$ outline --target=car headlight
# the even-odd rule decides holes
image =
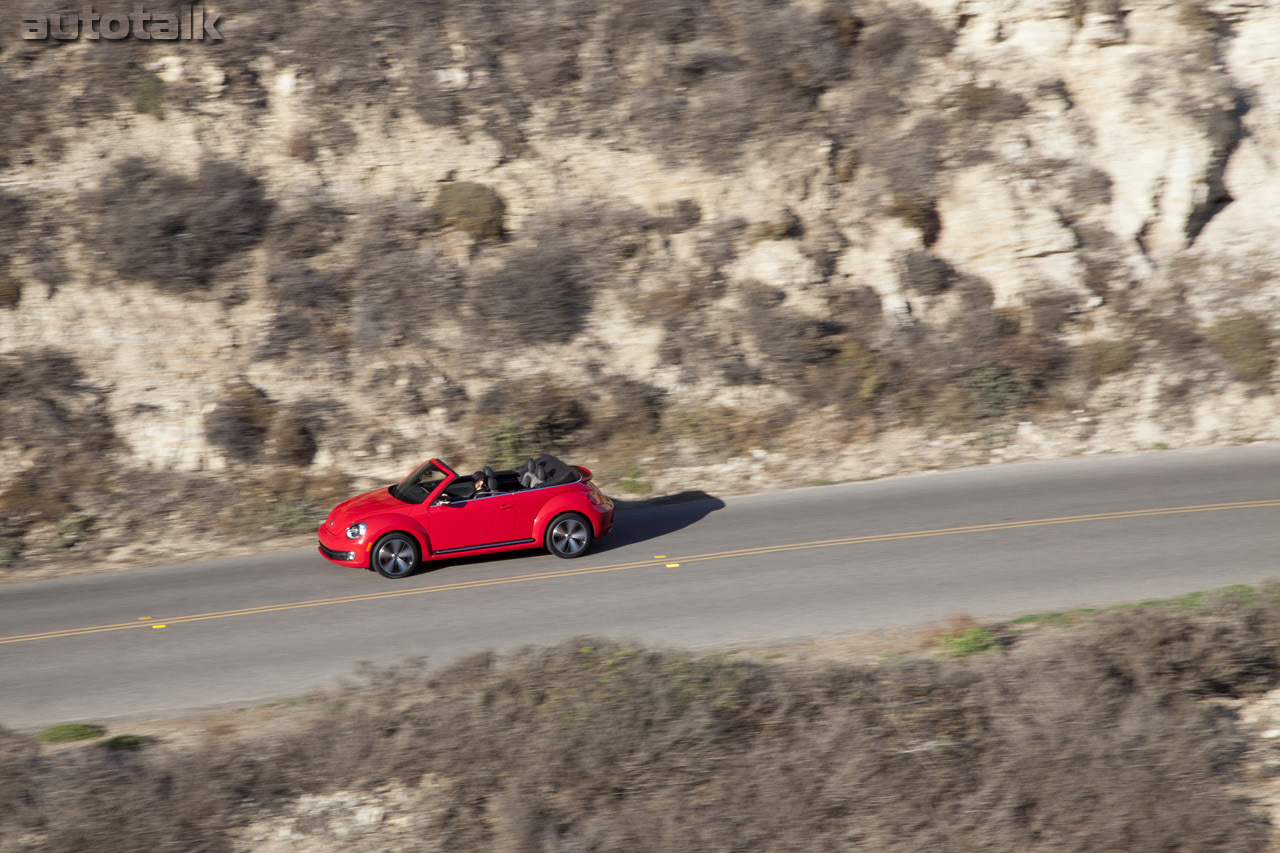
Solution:
[[[361,538],[365,535],[368,526],[362,522],[350,526],[347,528],[346,533],[347,538],[353,540],[357,540]]]

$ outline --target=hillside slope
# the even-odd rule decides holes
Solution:
[[[421,10],[393,2],[292,4],[240,0],[208,6],[222,15],[223,42],[21,42],[15,10],[0,19],[0,456],[0,565],[9,571],[165,559],[212,543],[307,531],[337,495],[397,476],[432,453],[468,466],[553,449],[591,466],[610,490],[643,496],[699,486],[720,493],[1003,459],[1273,438],[1278,413],[1272,345],[1277,301],[1274,199],[1280,175],[1280,8],[1253,2],[781,2],[642,0],[633,3],[441,2]]]

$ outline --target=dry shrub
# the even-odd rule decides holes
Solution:
[[[266,335],[254,353],[256,360],[279,359],[297,351],[316,358],[330,354],[337,349],[347,349],[349,344],[346,309],[351,290],[349,280],[338,272],[283,254],[272,254],[269,259],[267,282],[273,313]]]
[[[921,232],[923,244],[927,248],[933,245],[940,235],[942,224],[937,210],[936,203],[933,199],[901,194],[893,197],[886,206],[885,213],[901,220],[909,226],[915,228]]]
[[[302,162],[311,163],[317,158],[317,149],[311,135],[304,131],[298,131],[291,135],[286,146],[286,152],[289,156]]]
[[[609,377],[593,383],[587,405],[586,429],[578,436],[579,443],[587,447],[597,447],[612,442],[623,444],[648,443],[659,429],[665,402],[665,392],[649,384],[621,377]]]
[[[1234,377],[1243,381],[1259,381],[1268,378],[1272,372],[1273,360],[1270,350],[1272,334],[1267,321],[1263,318],[1247,312],[1243,312],[1218,320],[1207,332],[1206,339],[1218,354],[1228,365]]]
[[[278,468],[273,470],[250,471],[235,484],[235,505],[224,513],[222,522],[226,528],[236,530],[241,537],[255,533],[263,535],[313,533],[333,506],[350,496],[350,479],[336,470],[304,471]]]
[[[278,413],[271,421],[266,438],[269,455],[273,461],[291,466],[304,467],[310,464],[318,449],[313,428],[304,415],[295,409]]]
[[[23,289],[21,282],[4,272],[0,272],[0,309],[13,309],[17,307],[21,300]]]
[[[804,230],[801,220],[789,209],[785,209],[778,219],[758,222],[752,225],[747,234],[755,242],[773,241],[798,238],[804,234]]]
[[[588,259],[577,246],[563,241],[540,241],[517,247],[506,256],[504,266],[481,274],[471,281],[469,300],[472,310],[483,324],[489,341],[509,341],[527,344],[567,342],[583,329],[593,301],[590,277],[586,270]]]
[[[105,394],[89,384],[77,362],[69,355],[53,348],[37,348],[14,351],[0,356],[0,436],[24,450],[43,450],[55,455],[100,454],[113,446],[115,439],[110,418],[107,412]]]
[[[867,339],[871,339],[882,329],[884,322],[883,303],[878,293],[874,288],[864,285],[858,285],[845,290],[839,291],[829,299],[830,317],[848,331],[861,335]]]
[[[958,277],[957,271],[944,260],[928,252],[916,250],[905,253],[898,259],[902,277],[907,287],[922,296],[936,296],[948,290]]]
[[[239,461],[251,461],[257,458],[263,446],[274,415],[273,405],[266,393],[246,381],[238,381],[227,387],[213,409],[204,418],[204,433],[207,440],[224,451],[232,458]]]
[[[1074,295],[1063,292],[1046,292],[1027,298],[1029,314],[1033,328],[1041,334],[1052,335],[1059,333],[1069,320],[1077,306],[1077,299]]]
[[[1164,701],[1175,695],[1202,697],[1238,697],[1266,691],[1280,681],[1280,629],[1275,588],[1265,591],[1263,601],[1232,601],[1228,596],[1201,604],[1196,612],[1188,613],[1167,608],[1145,607],[1106,614],[1098,618],[1081,636],[1062,646],[1059,655],[1070,655],[1077,665],[1108,676],[1108,682],[1116,691],[1147,692]]]
[[[969,659],[801,669],[654,651],[582,637],[550,648],[528,648],[501,662],[492,654],[473,655],[432,674],[418,665],[366,670],[359,683],[332,697],[301,732],[181,750],[152,749],[124,755],[89,749],[37,757],[28,739],[0,732],[0,839],[28,832],[50,851],[225,850],[227,831],[306,793],[437,779],[440,785],[420,792],[421,845],[447,849],[672,850],[1021,850],[1262,851],[1270,835],[1265,813],[1235,790],[1242,744],[1228,714],[1196,701],[1202,695],[1242,695],[1276,686],[1276,600],[1266,599],[1198,612],[1119,612],[1073,629]]]
[[[1088,343],[1084,347],[1085,362],[1091,379],[1096,380],[1127,370],[1136,361],[1138,354],[1137,346],[1128,341],[1101,340]]]
[[[773,381],[787,381],[797,379],[808,365],[816,364],[831,357],[838,349],[834,337],[839,329],[834,323],[800,314],[785,307],[786,295],[784,291],[754,283],[747,283],[741,300],[748,308],[740,314],[735,328],[745,334],[760,357],[761,366],[767,378]]]
[[[14,193],[0,191],[0,273],[4,272],[8,264],[13,250],[29,218],[28,204]]]
[[[1177,7],[1177,20],[1179,24],[1187,28],[1197,35],[1202,33],[1217,34],[1223,23],[1217,15],[1207,10],[1203,4],[1197,0],[1182,0]]]
[[[21,450],[30,466],[10,471],[0,481],[0,568],[16,563],[26,547],[25,538],[33,518],[52,523],[68,518],[78,511],[84,514],[82,522],[70,522],[77,528],[87,526],[89,515],[102,509],[103,498],[119,486],[116,467],[107,460],[117,441],[107,407],[106,394],[90,385],[73,357],[54,349],[28,349],[0,355],[0,437],[9,447]],[[83,539],[83,530],[68,528],[64,543],[69,548]],[[45,547],[64,542],[60,533],[56,541],[34,543]]]
[[[719,457],[740,455],[754,449],[771,447],[778,440],[779,434],[794,418],[793,410],[753,411],[748,418],[739,410],[725,406],[704,406],[688,405],[668,407],[662,414],[660,437],[669,442],[690,444],[702,454]]]
[[[1073,201],[1085,209],[1108,206],[1111,202],[1113,181],[1108,173],[1094,166],[1076,165],[1067,171],[1068,192]],[[1082,222],[1076,225],[1078,234]],[[1082,241],[1086,244],[1092,242],[1086,238]]]
[[[273,220],[269,233],[269,246],[293,258],[309,258],[329,250],[344,237],[346,226],[345,216],[325,199],[312,199],[295,211],[279,214]]]
[[[501,381],[477,400],[472,417],[473,431],[480,439],[481,464],[500,463],[502,467],[512,467],[529,457],[547,453],[562,453],[572,442],[576,432],[588,424],[590,415],[574,390],[567,388],[550,376],[517,378]]]
[[[267,278],[268,289],[273,305],[280,311],[292,311],[302,309],[325,309],[326,313],[340,306],[347,299],[347,289],[339,276],[319,269],[305,262],[282,255],[272,256],[269,266]]]
[[[813,366],[805,376],[802,393],[809,402],[821,405],[835,402],[846,416],[866,415],[872,413],[875,402],[890,381],[895,368],[885,356],[873,350],[856,337],[846,336],[839,341],[834,356]]]
[[[680,199],[672,205],[663,206],[661,218],[655,223],[663,232],[668,234],[681,233],[697,225],[702,219],[702,208],[696,201],[689,199]]]
[[[614,283],[620,276],[621,268],[642,252],[654,223],[642,210],[631,206],[582,203],[544,212],[517,243],[503,253],[501,266],[478,273],[469,283],[468,306],[493,342],[562,343],[569,340],[582,330],[596,290]]]
[[[203,162],[195,179],[167,172],[142,159],[133,157],[115,165],[98,190],[86,196],[90,224],[85,233],[91,248],[103,252],[109,265],[121,279],[149,282],[163,291],[180,294],[208,289],[219,266],[256,245],[262,237],[272,207],[259,180],[232,164],[216,161]]]
[[[368,349],[399,345],[423,346],[434,342],[434,331],[441,317],[449,317],[458,304],[461,296],[461,273],[454,262],[430,249],[399,249],[384,252],[353,272],[353,292],[358,294],[350,308],[352,329],[357,346]]]
[[[968,123],[977,123],[990,124],[1018,119],[1026,113],[1028,108],[1024,98],[997,85],[984,86],[972,83],[968,83],[959,87],[947,96],[945,102],[957,110],[959,118]]]
[[[1051,397],[1049,390],[1070,371],[1071,353],[1060,340],[1048,334],[1023,330],[1022,312],[993,307],[994,295],[990,285],[975,276],[957,275],[951,287],[961,309],[942,330],[915,323],[898,329],[881,349],[885,392],[878,409],[893,422],[932,423],[959,429],[975,426],[978,421],[1010,415]]]

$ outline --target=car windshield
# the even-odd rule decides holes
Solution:
[[[438,468],[433,462],[428,462],[415,471],[403,481],[391,488],[390,492],[393,497],[404,502],[414,504],[421,504],[427,499],[433,489],[446,478],[445,473]]]

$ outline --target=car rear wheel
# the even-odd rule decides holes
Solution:
[[[592,527],[583,517],[575,513],[565,513],[555,518],[547,528],[545,543],[547,550],[559,557],[568,559],[578,557],[587,551],[593,540]]]
[[[371,564],[374,569],[382,576],[391,579],[400,579],[411,575],[420,565],[420,554],[419,547],[412,537],[402,533],[391,533],[379,539],[372,550]]]

